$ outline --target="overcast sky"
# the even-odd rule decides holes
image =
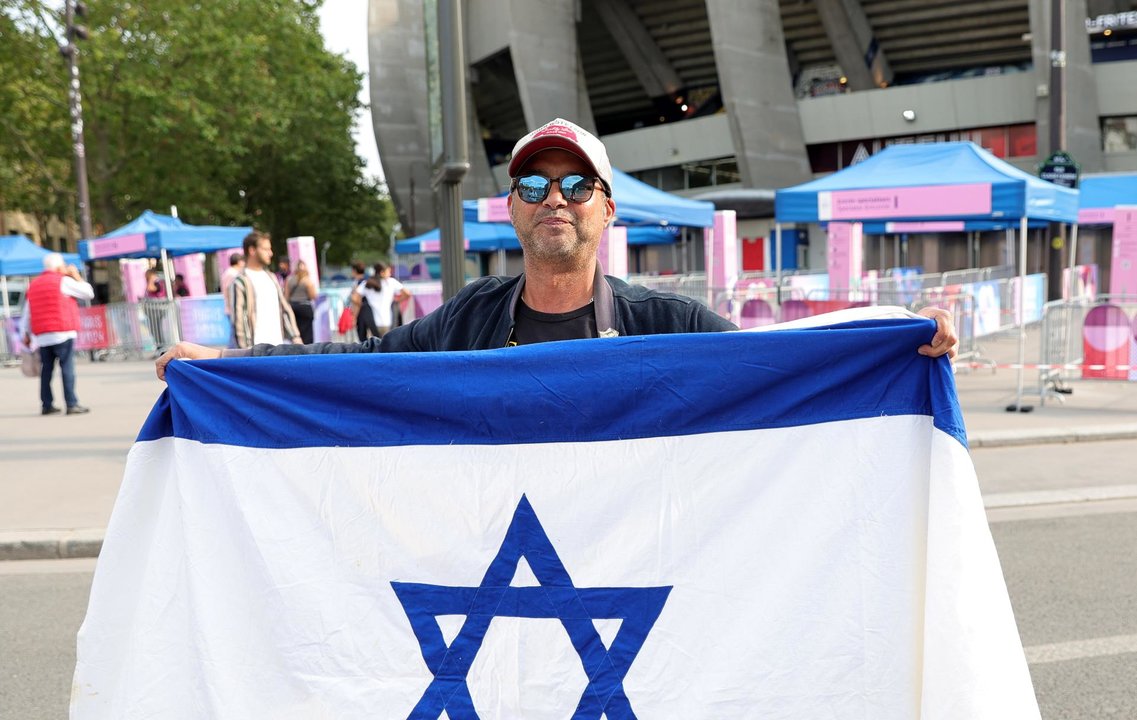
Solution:
[[[367,12],[368,0],[325,0],[319,14],[326,47],[333,52],[343,54],[356,65],[365,77],[360,96],[361,101],[369,104],[368,84],[366,78],[368,72],[367,53]],[[358,154],[367,162],[367,174],[382,178],[382,172],[368,110],[357,119],[355,135]]]

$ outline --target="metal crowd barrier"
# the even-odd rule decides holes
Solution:
[[[13,345],[10,336],[11,332],[19,332],[10,326],[17,320],[14,318],[0,317],[3,322],[3,326],[0,330],[0,363],[6,366],[14,364],[18,362],[16,349]]]
[[[105,305],[106,329],[106,347],[94,349],[97,356],[106,359],[118,358],[125,359],[136,359],[156,356],[177,342],[179,335],[179,324],[178,307],[176,301],[147,299],[136,303],[113,303]]]
[[[1104,294],[1092,299],[1082,298],[1052,301],[1044,305],[1040,337],[1039,385],[1040,403],[1044,405],[1048,398],[1061,399],[1070,392],[1067,383],[1086,380],[1137,381],[1137,358],[1130,355],[1137,332],[1137,295]],[[1086,320],[1092,320],[1089,332]]]

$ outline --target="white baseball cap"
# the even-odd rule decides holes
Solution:
[[[563,149],[576,155],[589,164],[610,194],[612,186],[612,168],[603,143],[592,134],[575,124],[561,118],[557,118],[528,134],[515,144],[508,167],[508,173],[511,178],[516,177],[518,172],[533,155],[547,149]]]

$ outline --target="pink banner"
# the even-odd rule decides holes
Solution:
[[[144,233],[110,238],[88,241],[88,259],[94,260],[100,258],[144,251],[146,247],[146,241]]]
[[[291,272],[295,272],[298,262],[303,261],[318,291],[319,288],[319,271],[314,236],[301,236],[286,239]]]
[[[507,203],[507,197],[502,197],[484,198],[478,199],[477,203],[478,211],[478,222],[510,222]]]
[[[715,211],[712,228],[704,230],[704,248],[708,290],[712,292],[726,289],[732,286],[739,273],[739,259],[736,212],[732,210]]]
[[[827,263],[830,289],[839,291],[859,290],[863,270],[862,225],[858,223],[831,222],[828,226],[828,238]]]
[[[991,212],[991,185],[986,183],[944,186],[922,186],[822,192],[818,193],[818,213],[820,221],[839,220],[858,220],[906,217],[941,217],[945,215],[985,215]]]
[[[204,254],[198,253],[173,258],[174,273],[182,275],[190,296],[197,297],[206,295],[206,288],[204,272]]]
[[[145,296],[146,288],[145,272],[149,266],[149,260],[141,259],[137,260],[120,260],[120,266],[123,280],[124,296],[126,302],[136,302]]]
[[[441,239],[437,240],[425,240],[420,242],[420,252],[425,253],[437,253],[441,251]],[[469,239],[464,239],[464,249],[469,250]]]
[[[1080,209],[1078,215],[1078,223],[1084,225],[1109,225],[1114,223],[1115,208],[1090,208]]]
[[[602,270],[604,274],[619,278],[627,278],[627,234],[626,227],[609,225],[602,234],[598,251],[598,255]]]
[[[1116,209],[1113,230],[1110,276],[1110,295],[1137,295],[1137,206],[1118,206]]]
[[[231,249],[218,251],[214,254],[214,258],[217,272],[216,277],[220,279],[230,266],[230,259],[231,255],[235,254],[243,256],[243,247],[237,247]]]
[[[962,221],[931,221],[929,222],[889,222],[885,224],[885,229],[887,233],[956,232],[963,232],[966,224]]]
[[[79,308],[80,320],[80,326],[75,346],[75,350],[91,350],[108,348],[110,344],[107,326],[106,306],[92,306]]]

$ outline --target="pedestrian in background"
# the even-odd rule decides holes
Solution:
[[[363,301],[362,289],[367,279],[367,269],[363,262],[352,262],[353,284],[353,290],[350,297],[350,301],[355,319],[357,335],[360,342],[368,338],[370,329],[374,324],[370,305]]]
[[[283,344],[285,340],[295,342],[300,336],[295,317],[271,268],[273,254],[270,236],[255,230],[244,238],[245,269],[234,278],[230,288],[232,315],[237,348],[250,348],[255,344]]]
[[[276,276],[279,283],[282,288],[284,287],[291,273],[290,263],[288,258],[281,258],[277,261],[276,268]]]
[[[177,297],[186,297],[190,296],[190,292],[185,280],[184,275],[180,274],[176,274],[173,286],[174,295]]]
[[[37,345],[41,363],[40,388],[41,414],[48,415],[62,412],[55,404],[51,385],[56,360],[60,366],[67,415],[89,413],[88,407],[80,405],[75,390],[74,347],[80,326],[78,300],[91,300],[94,296],[93,286],[84,280],[76,266],[65,265],[60,253],[49,253],[43,260],[44,272],[30,282],[27,290],[25,306],[21,318],[21,332],[25,345]]]
[[[146,269],[145,276],[146,285],[145,292],[146,299],[163,299],[167,298],[166,289],[158,271],[154,268]]]
[[[375,263],[374,274],[355,291],[362,297],[362,302],[371,308],[371,321],[368,331],[371,336],[383,338],[393,326],[393,304],[407,300],[411,295],[401,282],[392,277],[392,268],[382,263]],[[353,295],[353,303],[357,301]]]
[[[295,272],[288,277],[285,286],[285,294],[295,317],[302,341],[306,344],[313,342],[313,332],[314,304],[317,297],[317,289],[304,261],[298,261]]]
[[[244,254],[235,252],[230,254],[229,259],[229,266],[223,273],[220,279],[220,291],[225,299],[225,312],[226,316],[231,318],[232,312],[231,301],[229,291],[233,281],[243,270],[245,266]]]

